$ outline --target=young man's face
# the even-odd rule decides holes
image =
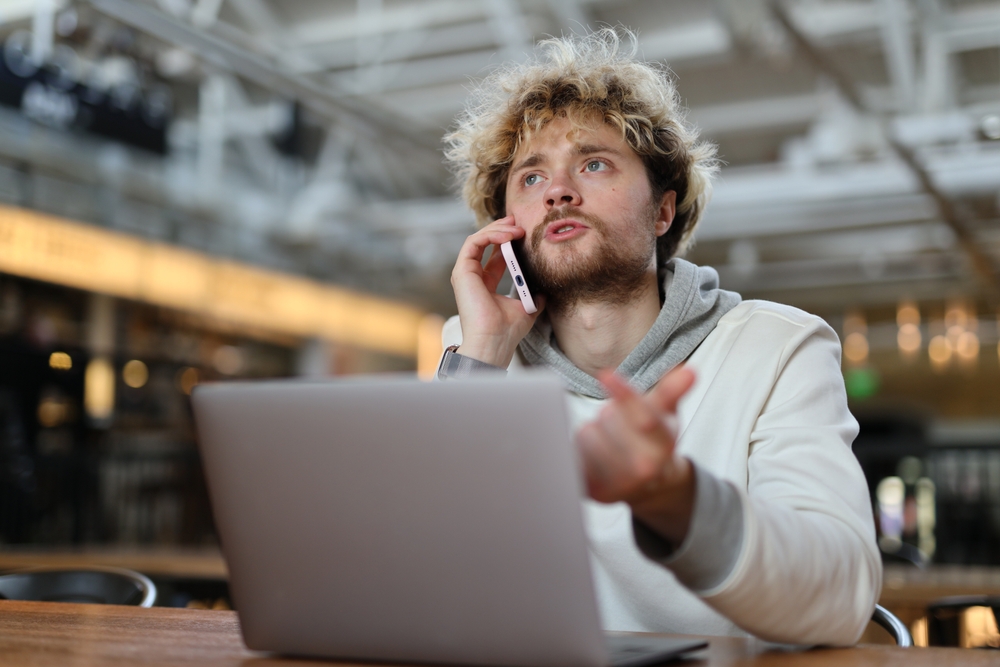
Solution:
[[[579,301],[627,300],[655,269],[655,239],[669,228],[674,212],[674,192],[667,192],[660,201],[652,202],[650,186],[643,161],[622,138],[620,132],[598,120],[576,129],[567,118],[558,117],[527,139],[516,154],[507,180],[506,211],[526,231],[524,255],[539,290],[548,295],[550,307],[572,306]]]

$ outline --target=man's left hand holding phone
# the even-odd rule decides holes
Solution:
[[[544,306],[544,296],[533,295],[537,311],[532,314],[527,313],[520,300],[496,292],[507,266],[500,248],[501,243],[517,241],[524,238],[525,230],[515,224],[513,216],[507,216],[490,223],[467,238],[461,249],[451,276],[451,283],[454,291],[462,329],[463,341],[456,353],[504,369],[510,364],[518,344],[531,328]],[[488,261],[482,262],[489,246],[494,246]]]

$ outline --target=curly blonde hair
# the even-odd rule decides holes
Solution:
[[[537,44],[536,57],[526,64],[512,64],[489,75],[474,89],[464,112],[457,118],[455,129],[445,136],[445,157],[461,185],[463,197],[482,225],[505,215],[506,180],[516,151],[532,132],[537,132],[558,115],[581,125],[598,114],[607,124],[620,130],[625,141],[643,160],[655,199],[671,189],[677,193],[676,216],[669,230],[657,240],[657,263],[660,267],[687,248],[711,194],[711,179],[718,168],[715,145],[698,141],[698,131],[688,124],[671,73],[664,67],[636,60],[637,42],[635,34],[625,29],[605,28],[587,35],[548,39]]]

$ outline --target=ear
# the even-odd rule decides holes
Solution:
[[[676,192],[671,189],[664,193],[656,214],[654,230],[658,237],[666,233],[669,229],[672,223],[676,213]]]

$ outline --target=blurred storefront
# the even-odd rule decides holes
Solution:
[[[202,382],[382,372],[414,372],[421,344],[435,347],[440,325],[414,308],[165,246],[20,209],[0,207],[0,404],[0,541],[8,543],[55,544],[103,543],[196,545],[213,542],[214,534],[196,446],[188,395]]]
[[[896,310],[851,311],[842,320],[845,378],[853,410],[863,427],[853,449],[866,472],[880,531],[880,545],[889,559],[925,565],[930,562],[1000,565],[1000,376],[1000,320],[980,304],[954,299],[942,302],[901,302]]]

